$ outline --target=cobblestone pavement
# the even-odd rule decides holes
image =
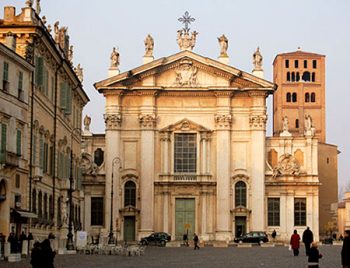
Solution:
[[[91,267],[154,267],[198,267],[202,268],[209,267],[237,267],[241,268],[248,267],[256,268],[256,267],[287,268],[298,268],[307,267],[307,259],[304,248],[301,248],[299,257],[294,257],[291,251],[284,247],[263,248],[255,246],[251,248],[239,248],[235,247],[219,248],[206,247],[199,250],[194,250],[190,247],[170,248],[148,247],[143,256],[135,256],[131,257],[121,256],[91,255],[58,255],[55,259],[55,268],[72,267],[86,268]],[[325,245],[320,247],[320,251],[324,256],[320,261],[320,267],[330,268],[341,267],[340,260],[340,256],[341,246],[333,246]],[[13,267],[24,268],[30,267],[29,259],[18,263],[8,263],[0,260],[0,267],[3,268]]]

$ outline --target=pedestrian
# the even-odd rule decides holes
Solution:
[[[7,242],[8,241],[10,244],[10,252],[13,253],[17,253],[18,247],[18,240],[16,234],[15,236],[14,228],[12,228],[11,234],[10,232]]]
[[[310,230],[308,226],[307,229],[303,232],[302,239],[303,242],[305,246],[306,255],[308,256],[309,254],[310,246],[313,241],[313,234],[311,230]]]
[[[319,253],[318,246],[317,242],[312,242],[311,247],[309,251],[308,260],[308,267],[311,268],[317,268],[319,267],[318,262],[319,264],[319,259],[322,258],[322,254]]]
[[[188,247],[189,246],[188,239],[188,235],[186,232],[183,236],[183,239],[184,245]]]
[[[193,242],[194,240],[194,250],[199,249],[201,248],[198,246],[199,239],[196,233],[194,233]]]
[[[31,254],[31,259],[30,263],[31,263],[33,268],[40,268],[41,266],[41,246],[40,242],[36,241],[33,246],[33,248]]]
[[[294,230],[292,237],[291,235],[290,244],[293,251],[294,256],[298,256],[299,254],[300,241],[300,237],[298,233],[297,234],[297,230]]]
[[[19,238],[19,246],[20,244],[19,249],[21,254],[22,253],[23,243],[25,243],[27,241],[27,237],[24,232],[23,230]]]
[[[274,242],[277,234],[275,229],[274,229],[271,235],[273,240]]]
[[[52,250],[49,239],[45,239],[41,244],[41,266],[47,268],[54,268],[54,262],[55,252]]]
[[[343,240],[343,244],[341,252],[341,262],[343,266],[343,268],[350,268],[350,230],[346,230],[344,236],[345,234],[345,236]]]

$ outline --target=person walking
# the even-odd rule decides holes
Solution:
[[[311,268],[319,268],[319,259],[322,258],[322,254],[319,253],[318,246],[317,242],[312,242],[311,247],[309,251],[308,260],[308,267]]]
[[[33,268],[40,268],[41,266],[41,247],[40,242],[36,241],[33,246],[33,248],[31,252],[31,259],[30,263],[31,263]]]
[[[309,254],[310,246],[313,241],[313,234],[311,230],[310,230],[308,226],[307,229],[303,232],[302,239],[303,242],[305,246],[306,255],[308,256]]]
[[[194,239],[193,237],[194,245],[194,250],[199,249],[201,248],[198,246],[199,239],[196,233],[194,233]]]
[[[54,262],[55,252],[52,250],[49,239],[45,239],[41,244],[41,262],[42,267],[49,268],[54,268]]]
[[[184,245],[188,247],[189,246],[188,239],[188,235],[186,232],[183,236],[183,239]]]
[[[298,256],[299,254],[300,241],[300,237],[298,233],[297,234],[297,230],[294,230],[292,237],[291,235],[290,244],[293,251],[294,256]]]
[[[345,236],[343,240],[343,244],[341,252],[341,261],[343,268],[350,268],[350,230],[346,230],[345,232]]]
[[[274,242],[277,234],[275,229],[274,229],[271,235],[273,240]]]

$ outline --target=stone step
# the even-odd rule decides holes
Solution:
[[[19,253],[11,253],[8,257],[8,259],[7,257],[8,262],[20,262],[21,260],[21,254]]]

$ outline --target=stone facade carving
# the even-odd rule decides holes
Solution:
[[[224,128],[229,128],[232,122],[232,115],[230,114],[216,114],[214,117],[217,127]]]
[[[264,70],[262,68],[262,64],[263,58],[260,52],[259,47],[256,48],[258,49],[254,52],[253,56],[253,60],[254,70],[256,71],[260,71]]]
[[[73,59],[73,48],[74,48],[72,44],[69,48],[68,55],[68,60],[72,65]]]
[[[106,126],[106,129],[115,129],[120,127],[122,122],[122,117],[121,113],[116,113],[118,114],[105,114],[104,117],[105,122]]]
[[[251,128],[259,128],[257,129],[265,128],[266,123],[267,119],[267,115],[251,115],[249,118],[249,123]]]
[[[91,118],[91,116],[90,118],[87,114],[84,118],[83,122],[84,124],[84,129],[85,131],[89,131],[90,130]]]
[[[220,37],[218,37],[218,41],[220,46],[220,57],[226,57],[228,56],[227,52],[228,46],[228,40],[224,34]]]
[[[198,71],[197,67],[193,66],[193,65],[192,61],[185,59],[180,62],[180,66],[175,70],[176,74],[176,78],[175,83],[176,86],[196,86],[197,84],[197,71]]]
[[[26,61],[32,64],[34,64],[34,44],[31,42],[26,41],[25,57]]]
[[[110,67],[113,68],[119,69],[118,68],[120,63],[120,55],[118,51],[117,51],[115,47],[114,46],[110,57],[111,61]]]
[[[151,128],[155,127],[157,118],[155,114],[153,113],[151,114],[140,114],[139,117],[139,122],[141,127],[144,128]]]
[[[196,42],[196,37],[198,34],[198,32],[194,31],[191,33],[191,37],[189,31],[183,30],[178,30],[177,33],[177,42],[181,51],[186,50],[190,50],[191,52],[194,47]]]
[[[283,155],[280,158],[280,160],[276,166],[273,170],[273,177],[275,178],[279,176],[290,175],[297,175],[297,177],[300,173],[300,165],[296,159],[295,157],[288,153]]]
[[[144,41],[145,47],[145,56],[147,57],[151,57],[153,56],[154,42],[154,41],[151,35],[149,33]]]
[[[289,130],[289,123],[287,115],[286,117],[285,115],[282,119],[283,128],[283,132],[288,132]]]
[[[74,70],[77,76],[81,83],[82,81],[83,83],[83,68],[81,68],[80,62],[75,69],[74,67]]]

